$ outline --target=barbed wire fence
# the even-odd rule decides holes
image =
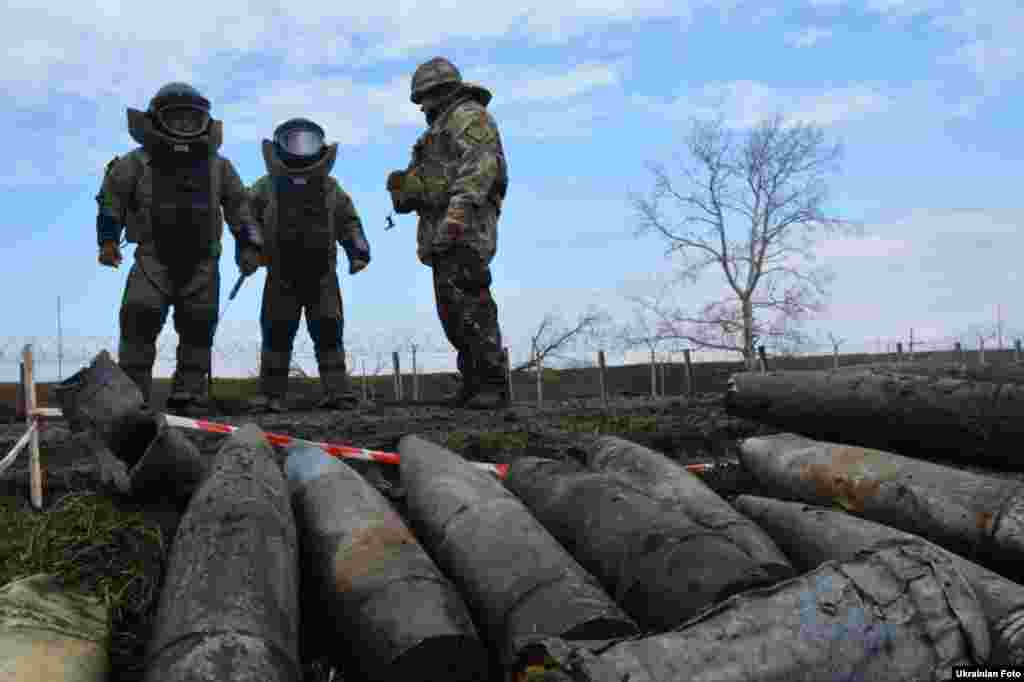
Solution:
[[[510,374],[514,400],[525,401],[620,394],[648,395],[655,398],[716,391],[731,373],[744,369],[742,359],[736,354],[691,348],[616,350],[608,352],[598,346],[584,344],[543,362],[539,374],[535,365]],[[900,336],[863,338],[855,341],[834,336],[793,349],[763,349],[762,369],[825,369],[875,362],[894,362],[929,358],[974,364],[1022,361],[1021,337],[1011,332],[998,335],[985,330],[970,330],[962,333],[926,338],[916,337],[913,332]],[[455,373],[455,350],[434,340],[418,338],[406,334],[404,339],[355,337],[346,341],[346,360],[356,388],[372,399],[418,400],[437,393],[437,375]],[[88,364],[103,349],[117,357],[117,336],[0,336],[0,364],[5,374],[0,380],[16,381],[24,347],[32,345],[37,379],[44,382],[61,380]],[[250,378],[259,375],[260,338],[237,338],[216,342],[213,355],[213,378],[235,377]],[[317,376],[315,349],[307,335],[297,336],[293,351],[293,376]],[[170,376],[175,363],[177,336],[172,330],[161,334],[157,346],[156,376]],[[528,364],[531,350],[521,345],[507,350],[512,367]],[[423,391],[423,381],[433,382],[430,391]],[[611,357],[613,363],[601,366],[605,357]]]

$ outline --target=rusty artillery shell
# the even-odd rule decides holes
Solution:
[[[407,510],[421,540],[441,567],[460,589],[478,618],[477,623],[499,652],[502,664],[511,665],[524,645],[549,635],[572,639],[603,639],[637,634],[637,625],[621,610],[598,583],[494,476],[478,469],[458,455],[418,437],[406,436],[399,442],[401,477],[406,490]]]
[[[951,679],[953,665],[979,665],[988,660],[990,649],[986,625],[974,592],[948,559],[932,547],[920,542],[898,541],[874,546],[846,562],[830,561],[801,576],[733,596],[671,632],[628,641],[598,645],[552,640],[535,645],[577,680],[591,682],[783,682],[898,682]]]
[[[792,433],[748,439],[741,444],[741,462],[774,497],[828,506],[838,504],[854,514],[921,536],[954,552],[993,567],[1002,567],[1018,576],[1024,557],[1024,489],[1018,481],[985,476],[877,450],[812,440]]]
[[[676,627],[710,605],[746,589],[773,584],[794,575],[790,566],[776,562],[766,565],[751,557],[726,534],[696,523],[678,504],[655,499],[624,475],[589,471],[574,463],[529,457],[517,459],[510,467],[504,484],[526,503],[527,507],[585,568],[598,577],[628,613],[649,630],[661,632]]]
[[[132,494],[141,499],[167,497],[181,504],[186,504],[209,472],[210,462],[202,456],[198,449],[181,430],[169,426],[164,415],[158,413],[155,417],[155,434],[143,454],[128,472]]]
[[[272,449],[259,427],[249,424],[228,436],[213,462],[211,473],[192,497],[175,538],[147,656],[146,682],[298,682],[301,676],[298,659],[299,614],[298,599],[298,549],[296,531],[286,482]]]
[[[335,663],[345,668],[352,661],[367,681],[420,680],[427,682],[470,682],[486,678],[488,670],[487,649],[478,637],[467,608],[452,584],[446,579],[384,497],[348,465],[311,445],[291,445],[285,466],[299,530],[304,569],[321,599],[330,632],[324,634],[334,642]]]
[[[631,480],[636,488],[655,499],[678,506],[695,522],[728,538],[766,571],[784,578],[792,574],[792,568],[788,559],[767,534],[754,523],[738,512],[700,479],[661,453],[621,438],[606,436],[593,439],[586,447],[586,463],[592,469],[599,472],[622,474]]]
[[[827,560],[850,560],[861,550],[883,541],[898,539],[914,539],[927,542],[914,535],[837,510],[768,498],[744,495],[734,501],[736,507],[768,532],[787,553],[801,570],[812,570]],[[952,562],[973,588],[988,624],[993,651],[989,663],[993,665],[1024,665],[1024,587],[994,572],[935,545],[928,543]]]

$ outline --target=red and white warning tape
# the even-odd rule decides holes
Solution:
[[[298,443],[318,447],[328,454],[338,458],[352,459],[397,465],[401,459],[398,453],[373,450],[346,445],[309,441],[282,434],[266,432],[267,440],[274,445],[285,446]],[[227,434],[235,431],[238,427],[220,423],[165,414],[169,425],[206,432]],[[507,473],[508,465],[479,462],[472,462],[475,466],[493,472],[503,479]]]
[[[283,434],[265,432],[266,439],[273,445],[284,446],[295,444],[302,444],[318,447],[328,454],[338,458],[361,460],[396,465],[400,462],[400,456],[396,453],[373,450],[346,445],[310,441]],[[227,424],[166,414],[167,424],[176,427],[218,434],[229,434],[240,428]],[[501,478],[506,476],[508,464],[495,464],[479,462],[472,462],[475,466],[493,472]],[[62,417],[60,408],[37,408],[32,414],[41,417]]]
[[[267,439],[272,445],[285,446],[299,443],[320,448],[328,454],[337,458],[362,460],[395,465],[399,464],[401,456],[397,453],[373,450],[346,445],[310,441],[282,434],[265,432]],[[165,416],[169,425],[181,428],[219,434],[229,434],[239,428],[231,425],[200,419],[196,419],[167,414]],[[472,462],[475,466],[494,473],[500,478],[505,478],[509,465],[478,462]],[[696,474],[703,473],[709,470],[722,467],[724,463],[700,463],[684,465],[685,469]],[[60,408],[38,408],[33,411],[33,415],[39,417],[62,417]]]

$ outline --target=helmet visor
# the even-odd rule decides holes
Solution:
[[[309,157],[317,155],[322,149],[324,141],[323,136],[314,130],[306,129],[291,129],[278,134],[275,140],[280,148],[292,155],[302,157]]]
[[[201,134],[207,129],[210,119],[209,113],[200,107],[186,104],[176,104],[164,107],[157,114],[158,120],[164,128],[173,134],[183,136],[193,136]]]

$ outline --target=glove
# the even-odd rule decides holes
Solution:
[[[395,192],[401,190],[405,172],[401,170],[397,170],[390,173],[387,178],[386,187],[389,192]]]
[[[253,246],[248,246],[236,249],[236,262],[241,273],[246,276],[253,274],[264,263],[261,251]]]
[[[263,244],[262,231],[259,225],[250,222],[239,227],[236,239],[244,247],[253,247],[260,248]]]
[[[359,259],[354,260],[350,261],[349,270],[349,274],[352,275],[356,274],[363,270],[367,267],[368,263],[367,261]]]
[[[99,263],[107,267],[118,268],[123,259],[120,249],[117,243],[113,241],[106,241],[101,245],[98,259]]]
[[[423,202],[422,198],[424,189],[422,181],[414,171],[409,172],[403,171],[394,171],[388,175],[386,186],[391,195],[394,212],[401,214],[407,214],[421,209]]]

